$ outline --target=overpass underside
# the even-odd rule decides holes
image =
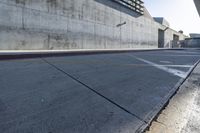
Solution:
[[[194,2],[198,11],[198,12],[200,16],[200,0],[194,0]]]

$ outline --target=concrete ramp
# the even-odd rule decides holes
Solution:
[[[5,61],[1,62],[1,76],[0,80],[1,84],[0,103],[0,133],[20,133],[24,132],[51,133],[64,133],[62,132],[75,133],[85,132],[90,133],[99,132],[103,133],[108,132],[120,132],[122,131],[128,133],[136,130],[145,123],[109,102],[105,99],[89,90],[69,77],[53,68],[40,59],[29,59],[31,60]]]
[[[0,126],[0,133],[20,132],[55,133],[61,133],[65,132],[72,133],[78,133],[83,132],[90,133],[118,133],[141,132],[144,130],[159,111],[176,90],[179,84],[185,78],[164,70],[168,69],[187,74],[198,60],[200,55],[197,51],[174,51],[134,52],[110,54],[101,54],[53,57],[44,57],[32,59],[10,60],[0,61]]]

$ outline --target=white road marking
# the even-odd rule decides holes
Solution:
[[[192,65],[157,65],[160,66],[169,67],[182,68],[190,68],[194,66]],[[124,66],[151,66],[153,65],[145,64],[124,64]]]
[[[157,55],[160,56],[170,56],[177,57],[175,56],[182,57],[192,57],[190,56],[195,57],[199,57],[200,55],[174,55],[170,54],[172,55]]]
[[[186,68],[190,68],[194,66],[192,65],[157,65],[160,66],[169,67],[173,67]]]
[[[167,61],[159,61],[162,63],[171,64],[173,62]]]
[[[199,52],[195,52],[185,51],[164,51],[167,52],[177,53],[190,54],[188,53],[193,54],[199,54]]]
[[[184,55],[172,54],[168,55],[170,54],[165,55],[161,54],[153,54],[147,53],[149,54],[142,54],[144,55],[148,55],[152,56],[150,55],[159,56],[165,56],[169,57],[167,56],[180,57],[192,57],[190,56],[195,57],[199,57],[200,55],[200,53],[198,56],[197,54],[193,55],[190,54]]]
[[[182,71],[170,68],[169,68],[165,66],[160,65],[146,60],[135,56],[133,56],[129,55],[132,57],[136,58],[136,59],[146,63],[159,69],[172,74],[179,77],[184,78],[188,77],[187,76],[187,73]]]

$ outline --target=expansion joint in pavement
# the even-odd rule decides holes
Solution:
[[[109,102],[113,104],[127,113],[135,117],[146,124],[148,124],[148,122],[144,120],[135,114],[131,112],[119,104],[108,98],[94,89],[88,85],[79,80],[70,74],[61,69],[55,65],[51,63],[45,59],[41,57],[41,58],[44,62],[48,64],[57,70],[63,73],[72,79],[85,87],[96,94],[105,99]]]

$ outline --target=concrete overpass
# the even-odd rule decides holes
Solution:
[[[200,0],[194,0],[194,2],[198,11],[198,12],[200,16]]]

